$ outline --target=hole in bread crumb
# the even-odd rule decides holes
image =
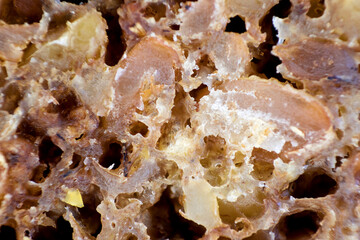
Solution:
[[[173,141],[176,134],[181,128],[185,126],[186,121],[189,119],[190,115],[188,108],[189,103],[188,99],[188,93],[186,93],[180,85],[176,85],[176,93],[174,101],[174,106],[171,111],[171,118],[168,123],[164,123],[161,127],[161,135],[156,144],[156,149],[163,150],[170,145],[171,142]]]
[[[42,5],[42,0],[32,0],[30,4],[28,0],[14,0],[13,2],[15,10],[19,17],[23,19],[26,22],[32,24],[30,23],[38,22],[40,21],[43,14]]]
[[[6,68],[4,67],[0,67],[0,87],[3,87],[6,83],[6,79],[8,75],[7,74]]]
[[[70,222],[66,221],[61,215],[56,222],[56,228],[48,226],[41,226],[41,225],[37,227],[33,236],[33,240],[42,240],[46,239],[63,240],[71,240],[72,238],[73,229],[71,227]]]
[[[344,136],[343,131],[339,130],[341,129],[336,129],[335,132],[339,140],[341,140],[343,137]]]
[[[191,128],[191,118],[188,118],[185,123],[185,128],[187,126]]]
[[[4,225],[0,227],[0,239],[12,240],[16,240],[17,239],[16,237],[16,233],[15,229],[10,226],[8,226]]]
[[[237,167],[241,167],[244,162],[245,156],[241,151],[237,151],[235,154],[235,156],[233,160],[234,165]]]
[[[82,160],[82,157],[79,155],[75,153],[74,153],[72,158],[72,162],[70,166],[68,167],[71,169],[73,169],[77,167]]]
[[[71,116],[76,118],[76,114],[75,116],[76,111],[72,114],[70,113],[74,110],[80,107],[81,105],[81,100],[78,98],[76,92],[61,83],[56,83],[52,85],[54,86],[49,86],[53,89],[57,89],[56,90],[52,90],[51,93],[56,99],[59,104],[50,103],[46,108],[47,112],[52,113],[59,113],[61,117],[65,120],[71,120]]]
[[[278,4],[273,7],[270,11],[272,11],[274,15],[275,16],[276,16],[283,19],[288,17],[291,11],[292,5],[291,1],[289,0],[280,0]]]
[[[167,163],[166,161],[163,168],[165,171],[164,175],[166,179],[173,180],[173,179],[180,180],[182,176],[182,170],[180,170],[178,166],[175,162],[171,161],[168,161]]]
[[[4,99],[2,103],[1,110],[4,110],[11,114],[13,114],[17,107],[19,107],[19,104],[22,98],[23,98],[23,94],[22,94],[20,89],[16,83],[13,83],[9,85],[3,91]]]
[[[29,43],[25,49],[24,48],[22,57],[21,62],[18,63],[18,67],[21,67],[26,64],[29,63],[30,60],[32,55],[37,51],[37,49],[35,45],[36,44]]]
[[[340,156],[336,156],[335,159],[336,163],[335,161],[335,168],[332,169],[333,172],[337,172],[335,171],[342,166],[343,162],[344,159],[348,159],[350,156],[351,148],[347,146],[345,146],[344,149],[346,153],[345,155]]]
[[[206,158],[204,158],[200,160],[200,164],[205,168],[209,168],[211,166],[211,162]]]
[[[108,43],[106,48],[105,57],[105,63],[109,66],[115,66],[119,61],[123,55],[126,49],[126,43],[124,39],[123,32],[121,28],[118,20],[119,16],[116,14],[115,16],[110,14],[103,14],[108,26],[108,29],[106,30],[108,38]]]
[[[48,90],[49,89],[49,85],[47,80],[45,79],[42,80],[44,81],[40,81],[41,84],[44,90]]]
[[[221,236],[216,240],[230,240],[232,239],[227,237]]]
[[[236,231],[240,231],[244,229],[246,225],[242,220],[237,220],[237,218],[242,217],[244,216],[242,215],[240,211],[239,213],[237,207],[233,207],[230,202],[223,200],[218,199],[220,217],[223,223],[227,224],[233,229]]]
[[[105,148],[104,153],[100,158],[99,161],[100,165],[104,167],[105,168],[116,169],[120,166],[121,162],[121,160],[123,157],[122,151],[123,148],[121,144],[116,142],[112,142],[112,143],[107,144]]]
[[[173,24],[169,26],[172,30],[177,31],[180,29],[180,25],[177,24]]]
[[[82,133],[78,136],[80,137],[76,137],[75,140],[77,140],[77,141],[83,138],[84,134]]]
[[[115,205],[117,209],[121,209],[125,207],[130,203],[129,199],[138,199],[140,196],[141,195],[137,192],[133,192],[135,193],[122,193],[118,195],[115,199]]]
[[[31,181],[33,181],[37,183],[41,183],[45,181],[45,178],[49,175],[50,171],[50,167],[44,164],[40,164],[40,165],[36,167],[33,171],[33,175],[31,179]]]
[[[241,34],[242,33],[246,32],[246,27],[245,22],[240,16],[237,16],[230,18],[230,21],[226,26],[225,32],[233,32]]]
[[[24,199],[26,200],[21,200],[23,201],[17,204],[17,209],[31,209],[29,208],[38,206],[38,200],[36,199]]]
[[[267,240],[274,239],[269,235],[270,234],[262,230],[260,230],[258,231],[249,237],[243,239],[246,240]]]
[[[325,5],[324,0],[310,0],[311,7],[310,8],[306,15],[311,18],[318,18],[322,16],[325,10]]]
[[[338,168],[341,167],[343,158],[339,156],[336,156],[335,170],[336,169]]]
[[[147,222],[147,232],[151,239],[198,239],[202,237],[205,233],[206,229],[204,227],[182,217],[179,213],[179,204],[177,199],[171,199],[171,193],[170,188],[167,188],[162,194],[159,201],[154,205],[148,209],[149,214],[151,220]]]
[[[78,218],[88,233],[95,237],[99,234],[102,228],[101,219],[101,215],[96,209],[103,199],[101,192],[99,187],[93,184],[90,185],[90,186],[84,194],[82,194],[84,204],[84,208],[78,208],[80,215]]]
[[[279,58],[275,56],[271,53],[272,47],[278,42],[277,31],[274,26],[272,20],[274,16],[281,18],[286,18],[289,14],[291,9],[292,3],[288,0],[281,0],[278,4],[271,8],[269,12],[260,22],[261,27],[261,31],[266,33],[266,41],[260,44],[258,48],[251,49],[254,55],[252,62],[253,67],[258,73],[265,74],[267,78],[273,77],[283,82],[287,82],[286,81],[281,74],[277,72],[277,66],[282,63]]]
[[[206,169],[204,177],[212,186],[219,186],[224,184],[227,182],[230,169],[230,162],[225,158],[226,154],[226,142],[222,137],[216,136],[211,135],[204,138],[205,147],[205,151],[200,160],[200,164]]]
[[[27,194],[30,196],[38,197],[39,196],[42,194],[42,189],[38,186],[34,184],[27,184],[26,187]]]
[[[133,122],[130,126],[129,132],[133,135],[140,134],[144,137],[146,137],[148,135],[149,129],[148,131],[148,126],[142,122],[140,121],[135,121],[137,122]]]
[[[325,171],[319,168],[315,168],[317,169],[308,170],[304,173],[296,180],[289,185],[289,191],[290,195],[296,198],[315,198],[324,197],[335,192],[338,188],[337,183],[333,178],[327,175]]]
[[[88,3],[88,0],[60,0],[60,2],[66,2],[78,5],[82,5]]]
[[[133,234],[131,234],[124,239],[128,240],[138,240],[138,237]]]
[[[320,227],[320,223],[323,219],[323,215],[313,211],[309,210],[304,211],[287,216],[284,217],[279,221],[278,228],[279,233],[288,239],[300,240],[301,239],[312,239],[312,235],[316,233]]]
[[[339,38],[340,40],[344,41],[348,41],[348,36],[344,33],[340,35]]]
[[[245,197],[241,196],[237,198],[235,202],[231,202],[222,199],[218,199],[219,211],[220,217],[223,223],[228,224],[233,230],[239,231],[246,227],[247,221],[241,221],[241,218],[256,219],[262,216],[265,210],[265,207],[263,203],[264,195],[259,189],[255,189],[254,195],[249,195]]]
[[[204,54],[206,55],[202,55],[201,58],[196,61],[196,65],[199,66],[195,69],[193,69],[193,73],[192,73],[191,77],[205,77],[213,73],[217,70],[214,63],[210,57],[208,56],[210,55]]]
[[[41,142],[39,146],[39,159],[41,163],[44,163],[51,166],[56,166],[57,163],[61,160],[61,156],[63,152],[59,147],[54,144],[50,138],[50,137],[46,136]]]
[[[17,135],[21,136],[26,139],[30,140],[31,142],[35,142],[35,140],[41,136],[45,135],[45,131],[42,129],[34,125],[34,122],[32,122],[25,118],[25,119],[22,120],[17,129],[16,132]]]
[[[201,84],[198,88],[194,89],[189,92],[190,96],[193,97],[196,102],[199,102],[202,97],[208,95],[210,93],[207,86],[205,84]]]
[[[251,175],[257,179],[262,181],[269,180],[271,177],[274,169],[273,162],[278,156],[279,155],[274,152],[270,152],[261,148],[254,148],[252,152],[251,161],[253,165],[254,169],[251,173]]]
[[[170,145],[170,144],[174,138],[174,134],[172,131],[172,129],[173,127],[171,122],[167,122],[169,123],[165,123],[161,126],[161,130],[160,128],[161,135],[156,144],[156,149],[161,150],[163,150]]]
[[[155,21],[159,21],[161,17],[162,18],[166,16],[166,7],[163,3],[159,2],[158,3],[154,2],[155,3],[149,3],[145,9],[144,12],[144,16],[147,18],[154,17]]]
[[[38,201],[39,198],[42,194],[42,189],[38,186],[30,182],[23,185],[25,186],[26,191],[19,203],[17,204],[17,208],[20,209],[29,209],[34,206],[38,206],[39,202]]]
[[[341,116],[345,116],[347,112],[347,110],[345,106],[341,105],[342,106],[339,106],[338,110],[338,114],[341,118]]]

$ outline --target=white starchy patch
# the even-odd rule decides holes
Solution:
[[[294,126],[292,126],[290,127],[291,131],[292,131],[296,134],[302,137],[303,138],[305,138],[305,134],[298,128]]]
[[[49,45],[53,44],[57,44],[63,46],[63,47],[67,47],[69,44],[69,33],[65,34],[59,38],[49,43]]]
[[[258,186],[261,188],[267,187],[266,186],[266,182],[260,181]]]
[[[280,153],[286,141],[286,139],[279,133],[277,133],[271,132],[269,137],[266,138],[264,142],[260,145],[261,148],[271,152],[272,151],[278,154]]]
[[[116,72],[115,79],[115,81],[118,81],[121,76],[125,73],[125,69],[120,67],[119,67]]]
[[[284,163],[281,158],[276,158],[273,163],[275,168],[275,169],[273,174],[277,174],[279,176],[283,176],[287,181],[291,182],[295,180],[303,171],[303,169],[299,167],[297,162],[296,161],[292,161],[288,163]]]
[[[181,158],[188,158],[192,155],[196,148],[196,144],[194,142],[194,138],[188,135],[188,132],[180,132],[176,134],[174,138],[174,142],[169,145],[166,150],[166,154],[173,157],[173,158],[177,156],[181,156]],[[184,160],[183,164],[187,164]],[[178,163],[181,164],[182,166],[182,163]]]
[[[164,117],[162,118],[168,119],[170,116],[171,112],[169,110],[169,103],[165,100],[168,100],[163,98],[158,98],[156,101],[156,108],[158,111],[158,115]]]
[[[198,125],[198,130],[208,135],[221,136],[229,143],[236,144],[241,147],[242,151],[247,152],[252,151],[253,147],[258,147],[262,146],[266,149],[270,151],[280,152],[286,140],[279,134],[274,134],[273,132],[276,128],[276,124],[272,122],[273,117],[268,113],[266,113],[249,109],[240,109],[235,106],[230,108],[228,105],[231,101],[224,100],[221,91],[216,91],[211,93],[211,96],[206,96],[201,99],[201,105],[205,108],[199,113],[195,113],[193,119]],[[250,91],[244,93],[251,97],[254,97],[254,92]],[[228,92],[227,95],[230,100],[232,95],[237,93],[233,92]],[[271,141],[278,140],[276,144]],[[211,104],[206,103],[211,102]]]
[[[232,190],[227,194],[227,198],[226,199],[230,202],[235,202],[238,198],[240,196],[240,192],[236,190]]]

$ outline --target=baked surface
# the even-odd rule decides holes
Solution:
[[[360,69],[360,10],[357,0],[281,0],[202,0],[194,1],[172,0],[90,0],[81,4],[48,0],[1,0],[0,8],[0,238],[19,239],[260,239],[360,239]]]

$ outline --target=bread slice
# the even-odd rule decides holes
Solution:
[[[247,0],[143,0],[35,1],[31,4],[24,0],[5,0],[0,2],[0,239],[220,239],[360,239],[360,80],[359,67],[360,31],[356,23],[360,21],[360,10],[356,0],[273,0],[267,1]]]

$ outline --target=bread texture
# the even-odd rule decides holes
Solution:
[[[77,239],[98,240],[192,239],[216,240],[233,239],[360,239],[360,66],[360,8],[357,0],[196,0],[106,0],[72,1],[36,0],[31,3],[25,0],[0,0],[0,239]]]

